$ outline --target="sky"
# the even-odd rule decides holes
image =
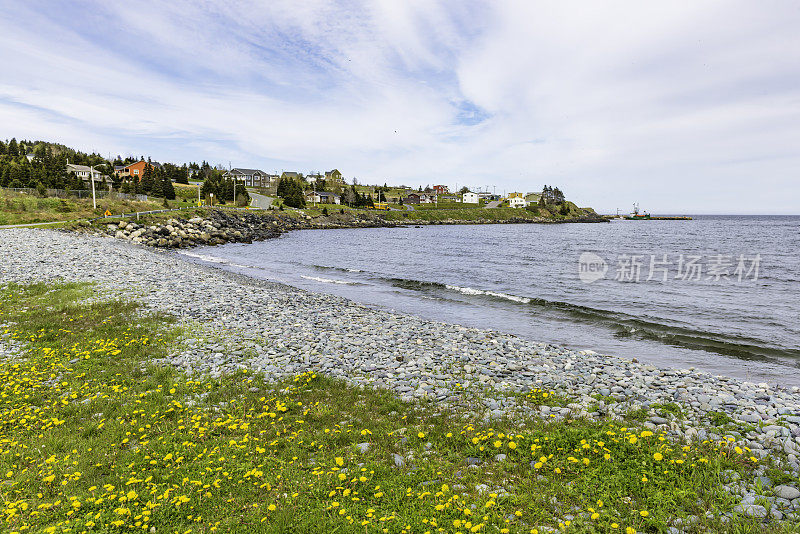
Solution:
[[[361,183],[465,186],[504,192],[539,192],[544,184],[559,186],[570,200],[606,213],[629,211],[633,202],[654,213],[800,213],[800,1],[584,2],[474,0],[327,1],[38,1],[0,0],[0,136],[53,141],[105,155],[147,155],[158,161],[200,161],[272,171],[323,171],[335,168]]]

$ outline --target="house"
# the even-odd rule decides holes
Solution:
[[[137,178],[140,182],[143,177],[145,168],[149,166],[151,170],[162,167],[158,162],[147,162],[141,159],[140,161],[124,166],[117,176],[128,176]],[[115,172],[117,171],[117,167],[115,167]]]
[[[224,178],[236,180],[237,181],[248,187],[260,187],[265,188],[270,187],[273,183],[273,176],[265,172],[258,169],[233,168],[225,172]]]
[[[476,204],[479,203],[479,198],[477,193],[471,192],[467,192],[462,195],[462,202],[465,203],[472,203]]]
[[[527,193],[524,197],[528,205],[534,204],[538,203],[541,197],[541,193]]]
[[[329,204],[341,204],[341,199],[339,195],[329,192],[323,192],[311,191],[306,194],[306,202],[312,203]]]
[[[334,184],[344,184],[344,180],[341,173],[338,169],[333,169],[333,170],[325,172],[325,182],[331,185]]]
[[[436,202],[436,196],[435,194],[416,191],[407,195],[403,202],[410,204],[428,204]]]
[[[525,199],[523,194],[519,192],[513,192],[508,195],[507,199],[510,207],[515,208],[523,208],[527,206],[527,203]]]
[[[66,164],[66,173],[74,173],[76,177],[81,178],[84,182],[89,183],[89,177],[91,173],[92,180],[96,183],[104,181],[103,180],[102,174],[97,170],[84,165]]]
[[[115,165],[114,168],[114,174],[118,177],[124,174],[125,174],[125,170],[126,166],[124,165]]]
[[[440,194],[441,195],[449,193],[449,189],[448,186],[444,185],[434,185],[432,189],[436,194]]]
[[[304,179],[302,173],[295,172],[291,171],[284,171],[279,178],[284,179],[298,180],[303,181]]]

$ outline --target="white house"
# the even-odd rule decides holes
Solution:
[[[528,204],[524,197],[522,193],[515,192],[508,195],[508,199],[509,207],[516,208],[525,208]]]
[[[90,172],[94,182],[102,182],[102,174],[97,170],[84,165],[68,164],[66,166],[66,173],[74,173],[76,177],[81,178],[84,182],[89,183]]]
[[[471,192],[467,192],[462,195],[462,202],[465,203],[479,203],[479,198],[477,193]]]
[[[341,199],[339,195],[329,192],[322,192],[312,191],[306,194],[306,201],[311,203],[322,204],[341,204]]]

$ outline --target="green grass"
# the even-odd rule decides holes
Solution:
[[[482,206],[478,204],[474,204],[454,202],[440,202],[437,204],[417,204],[413,205],[415,210],[421,210],[425,211],[428,210],[451,209],[455,209],[459,210],[466,209],[481,209]]]
[[[682,447],[662,435],[610,421],[517,419],[492,423],[446,411],[426,402],[403,403],[386,392],[361,389],[308,372],[276,384],[259,375],[243,373],[218,379],[191,379],[171,368],[153,367],[148,361],[164,356],[189,333],[176,326],[170,318],[143,312],[134,302],[86,302],[93,288],[75,284],[6,286],[0,290],[1,339],[26,342],[25,355],[0,362],[0,496],[0,520],[8,532],[148,532],[151,526],[158,532],[529,532],[549,527],[588,532],[663,531],[671,517],[699,516],[693,531],[766,532],[778,528],[738,518],[726,525],[703,514],[728,512],[735,501],[720,488],[728,472],[751,478],[754,462],[733,452],[725,442]],[[564,406],[569,396],[536,390],[529,401]],[[403,455],[404,465],[396,467],[393,454]],[[355,447],[368,442],[366,452]]]
[[[107,209],[114,214],[163,209],[163,199],[145,202],[97,198],[97,209],[93,209],[92,197],[82,199],[72,198],[63,199],[50,197],[44,198],[29,194],[0,191],[0,225],[15,224],[23,224],[47,222],[62,222],[90,218],[101,217]],[[170,207],[180,207],[193,205],[190,201],[177,200],[170,202]]]

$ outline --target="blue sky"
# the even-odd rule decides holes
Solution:
[[[499,191],[537,191],[546,183],[560,186],[571,200],[609,213],[637,202],[654,213],[799,213],[800,201],[800,4],[794,1],[657,3],[653,2],[420,1],[342,2],[227,1],[27,2],[0,0],[0,137],[48,139],[104,154],[145,155],[165,161],[203,160],[270,171],[338,169],[363,183],[493,186]]]

